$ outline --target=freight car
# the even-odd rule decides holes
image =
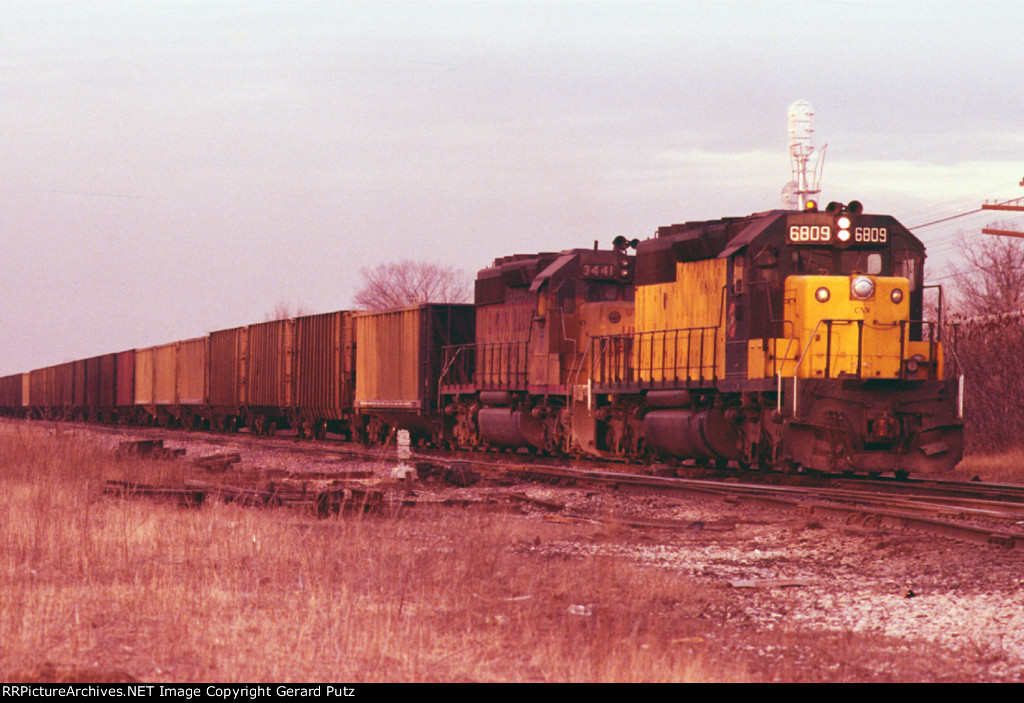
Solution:
[[[176,425],[197,429],[202,423],[203,409],[206,403],[207,389],[208,337],[201,337],[137,350],[133,353],[135,421],[144,424]]]
[[[27,412],[29,405],[29,374],[15,374],[0,378],[0,413],[14,417],[23,417]]]
[[[355,346],[351,311],[336,311],[291,319],[277,320],[214,332],[209,335],[209,394],[203,414],[208,426],[229,431],[246,426],[258,434],[273,434],[276,430],[289,428],[306,438],[324,438],[328,432],[351,433],[353,424],[353,405]]]
[[[442,351],[450,346],[472,343],[474,336],[474,306],[463,304],[438,304],[434,303],[387,310],[355,314],[355,330],[358,343],[356,357],[356,378],[354,405],[360,416],[354,431],[358,438],[375,443],[385,441],[393,430],[405,429],[421,444],[429,442],[441,443],[445,434],[443,414],[439,411],[440,379],[444,376],[446,360]]]

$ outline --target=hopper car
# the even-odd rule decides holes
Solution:
[[[503,256],[477,274],[473,304],[425,303],[395,310],[331,312],[220,330],[199,338],[105,355],[0,378],[0,411],[12,415],[254,431],[262,435],[287,428],[304,437],[323,438],[329,431],[367,442],[384,442],[395,429],[407,429],[420,443],[470,450],[499,449],[636,461],[662,460],[837,472],[934,473],[955,467],[963,451],[962,380],[944,352],[941,320],[924,320],[924,244],[890,216],[869,214],[856,201],[797,211],[785,210],[666,226],[644,241],[617,238],[611,246]]]

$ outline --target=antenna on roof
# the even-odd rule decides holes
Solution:
[[[788,123],[789,149],[791,164],[791,179],[782,190],[783,207],[787,209],[798,209],[803,210],[810,197],[820,193],[820,183],[827,144],[823,146],[813,172],[808,177],[808,165],[815,148],[814,144],[813,109],[809,102],[799,99],[787,108]]]

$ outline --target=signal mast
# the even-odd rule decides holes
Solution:
[[[809,177],[808,170],[809,162],[814,151],[813,109],[810,103],[804,100],[798,100],[788,107],[788,122],[789,150],[791,164],[791,179],[782,190],[783,209],[805,209],[809,200],[820,193],[820,181],[827,145],[823,146],[813,171]]]

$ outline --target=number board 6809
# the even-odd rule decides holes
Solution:
[[[790,242],[795,243],[827,243],[831,241],[832,233],[831,226],[827,225],[790,225],[788,236]]]
[[[856,227],[854,230],[854,241],[860,243],[873,243],[886,244],[888,236],[887,228],[883,227]]]

